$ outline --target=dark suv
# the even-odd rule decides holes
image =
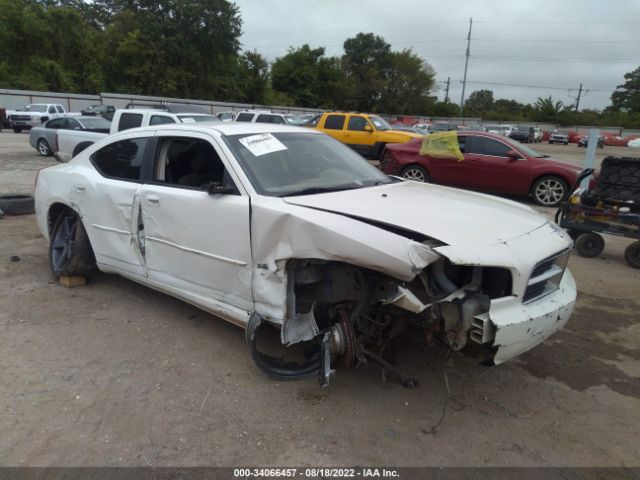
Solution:
[[[510,138],[523,143],[533,143],[534,139],[534,131],[533,127],[520,126],[511,131],[509,135]]]

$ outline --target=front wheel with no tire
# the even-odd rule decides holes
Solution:
[[[60,215],[54,224],[50,237],[49,259],[52,272],[57,276],[87,276],[95,270],[96,266],[95,257],[86,232],[80,219],[74,212],[67,210]]]
[[[421,182],[429,182],[430,178],[428,173],[426,169],[418,165],[410,165],[404,169],[402,173],[402,177],[406,179]]]
[[[627,246],[624,252],[624,256],[629,266],[640,269],[640,241],[636,241]]]
[[[591,258],[598,256],[603,251],[605,243],[604,238],[599,234],[592,232],[584,233],[579,235],[575,243],[575,248],[582,257]]]

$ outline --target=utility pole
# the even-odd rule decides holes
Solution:
[[[449,95],[450,81],[450,77],[448,77],[446,83],[445,99],[444,100],[445,103],[449,102]]]
[[[582,84],[582,82],[579,87],[579,89],[576,101],[575,110],[576,114],[578,112],[581,95],[582,91],[583,91]]]
[[[470,48],[472,25],[472,18],[469,18],[469,29],[467,39],[467,44],[464,73],[462,85],[462,92],[460,104],[460,112],[459,116],[462,117],[463,112],[463,108],[465,93],[467,73],[468,67],[468,63],[470,55]]]

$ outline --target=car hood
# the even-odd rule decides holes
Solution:
[[[391,129],[392,130],[386,130],[382,131],[385,135],[386,138],[400,138],[405,140],[410,139],[423,138],[425,135],[406,131],[395,130]]]
[[[449,245],[495,245],[528,233],[548,223],[547,219],[526,206],[507,200],[492,196],[435,185],[409,181],[397,183],[330,193],[282,198],[286,203],[326,211],[419,233]]]

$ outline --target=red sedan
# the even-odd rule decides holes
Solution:
[[[482,132],[458,132],[459,147],[464,156],[464,161],[459,161],[454,158],[424,156],[418,155],[422,140],[418,139],[402,144],[387,144],[381,163],[381,168],[385,173],[417,181],[432,182],[444,185],[482,191],[518,195],[530,195],[537,204],[549,207],[558,206],[569,194],[581,170],[579,167],[557,161],[528,147],[503,136]]]

